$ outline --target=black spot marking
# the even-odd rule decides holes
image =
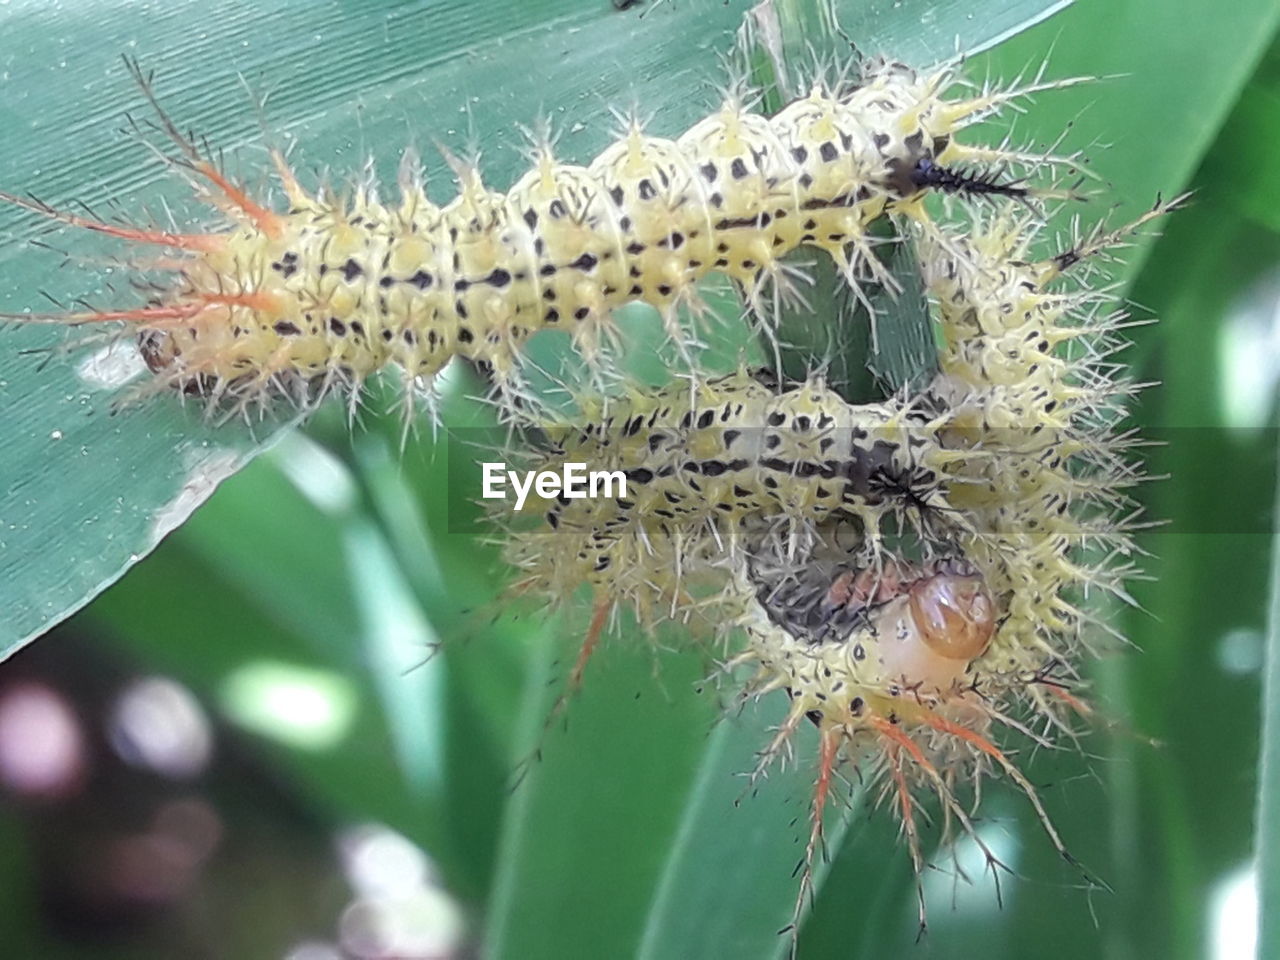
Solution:
[[[726,218],[719,220],[714,223],[714,229],[718,231],[741,228],[748,228],[755,229],[759,221],[758,217],[743,217],[741,218]],[[727,246],[721,245],[721,252],[728,250]]]

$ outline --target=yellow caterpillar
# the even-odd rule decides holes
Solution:
[[[767,373],[743,371],[689,387],[680,385],[610,403],[608,412],[587,413],[586,427],[567,424],[547,428],[556,441],[530,466],[537,472],[564,463],[582,463],[593,471],[616,472],[626,479],[626,496],[615,498],[530,498],[522,512],[538,519],[538,526],[516,525],[508,558],[530,573],[524,584],[554,597],[567,597],[584,581],[611,604],[630,602],[651,621],[661,607],[686,593],[681,575],[706,576],[715,555],[733,556],[742,540],[753,541],[780,519],[786,521],[788,539],[800,543],[813,526],[838,518],[859,523],[872,543],[906,523],[922,527],[947,521],[941,475],[923,461],[918,448],[929,418],[900,401],[851,406],[817,379],[782,393]]]
[[[1179,202],[1174,200],[1117,232],[1096,231],[1053,258],[1029,259],[1037,225],[1028,213],[1009,208],[975,223],[967,236],[925,236],[918,251],[942,335],[938,376],[919,398],[853,406],[814,381],[780,392],[741,373],[695,391],[614,402],[607,416],[562,436],[549,458],[575,458],[641,479],[624,500],[543,502],[544,527],[512,532],[507,555],[525,571],[522,583],[561,598],[585,578],[595,590],[596,614],[572,678],[575,684],[613,606],[633,601],[644,619],[704,613],[737,649],[728,666],[753,670],[742,697],[786,691],[792,708],[760,760],[762,771],[806,720],[819,727],[821,748],[808,862],[821,842],[822,813],[836,765],[844,760],[887,778],[918,873],[923,867],[915,794],[921,786],[940,797],[948,822],[974,833],[961,791],[990,773],[1007,776],[1027,794],[1058,851],[1068,855],[1034,788],[999,742],[1008,731],[1044,742],[1028,715],[1065,730],[1070,712],[1089,713],[1070,687],[1091,613],[1084,592],[1100,588],[1124,599],[1135,510],[1126,492],[1143,477],[1128,435],[1115,430],[1126,397],[1138,388],[1115,374],[1116,330],[1124,317],[1103,313],[1104,294],[1061,282],[1066,270],[1111,247]],[[805,872],[797,912],[811,880]]]
[[[999,183],[990,175],[965,172],[965,165],[1000,166],[1044,161],[1000,148],[962,145],[956,137],[966,126],[1030,90],[981,93],[966,99],[946,100],[949,72],[921,76],[899,63],[877,64],[851,91],[818,88],[769,119],[735,98],[673,141],[646,135],[636,123],[586,167],[557,162],[548,144],[538,149],[535,166],[506,193],[488,190],[476,169],[454,162],[460,194],[442,209],[429,201],[411,164],[401,178],[399,203],[383,203],[373,187],[363,186],[350,202],[303,190],[279,153],[273,154],[290,207],[282,213],[257,203],[198,151],[166,117],[136,63],[128,63],[179,154],[172,161],[230,221],[229,228],[192,234],[106,224],[4,193],[0,198],[69,224],[170,251],[171,286],[144,304],[75,314],[4,314],[5,319],[73,325],[117,322],[136,337],[157,388],[170,387],[217,401],[264,402],[276,395],[309,402],[342,385],[356,393],[367,376],[393,364],[420,387],[455,356],[475,360],[504,383],[514,378],[523,341],[541,328],[567,329],[589,362],[597,362],[614,307],[639,300],[661,309],[672,337],[687,346],[676,317],[679,305],[696,305],[695,283],[711,272],[733,277],[753,300],[765,282],[786,283],[777,260],[799,246],[818,247],[834,258],[851,284],[877,269],[866,227],[886,214],[922,219],[926,192],[1022,196],[1032,192],[1019,181]]]

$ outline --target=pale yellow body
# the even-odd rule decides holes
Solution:
[[[693,285],[713,271],[733,277],[751,295],[774,275],[778,259],[801,245],[816,247],[836,258],[851,284],[868,258],[867,226],[888,211],[923,217],[917,170],[971,157],[952,135],[994,102],[992,97],[957,102],[941,99],[945,75],[921,77],[901,65],[886,65],[852,91],[838,95],[819,89],[768,119],[732,101],[674,141],[651,137],[634,127],[586,167],[557,163],[548,150],[506,194],[488,190],[474,170],[460,170],[461,193],[443,209],[428,202],[420,186],[406,183],[400,205],[388,206],[364,192],[349,206],[331,198],[309,196],[290,181],[291,209],[226,235],[224,244],[191,260],[166,306],[206,305],[185,323],[134,324],[147,337],[151,368],[177,386],[220,392],[234,386],[327,378],[356,383],[392,363],[414,378],[429,378],[456,355],[480,362],[502,378],[513,371],[524,340],[541,328],[569,329],[588,360],[595,360],[613,309],[632,300],[658,306],[677,335],[676,306],[693,300]]]

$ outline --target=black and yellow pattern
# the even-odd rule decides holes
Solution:
[[[898,63],[879,63],[851,90],[819,87],[770,118],[734,99],[673,141],[648,135],[635,124],[586,167],[557,162],[549,145],[539,149],[535,166],[506,193],[486,188],[477,170],[454,160],[460,194],[443,209],[430,202],[412,169],[401,178],[399,203],[385,204],[367,184],[348,203],[326,190],[314,196],[300,186],[280,156],[276,158],[289,206],[283,213],[267,209],[247,196],[196,150],[161,112],[162,125],[180,150],[179,162],[234,225],[230,230],[188,235],[101,224],[6,194],[2,198],[65,222],[176,251],[170,288],[142,306],[78,314],[13,316],[8,319],[71,324],[121,322],[136,336],[157,383],[218,400],[265,401],[278,394],[315,399],[340,386],[356,391],[369,375],[393,365],[422,387],[456,355],[476,362],[504,383],[515,377],[523,342],[539,329],[566,329],[590,364],[598,364],[615,307],[637,300],[661,309],[671,336],[684,348],[692,338],[679,327],[678,308],[696,304],[695,284],[710,273],[732,277],[752,302],[769,283],[786,284],[778,259],[803,245],[827,252],[854,286],[876,267],[867,226],[886,215],[927,222],[922,198],[929,192],[1026,195],[1028,187],[959,172],[971,164],[1018,164],[1027,158],[1001,148],[962,145],[957,138],[963,128],[1021,93],[988,91],[966,99],[946,99],[951,73],[920,74]]]
[[[1022,207],[1011,206],[974,222],[966,234],[923,234],[916,248],[940,333],[939,374],[919,396],[851,405],[816,380],[784,388],[748,373],[611,403],[586,424],[550,429],[556,440],[542,464],[571,460],[624,473],[631,482],[625,499],[541,502],[539,523],[509,533],[508,555],[523,571],[523,583],[558,600],[586,580],[596,593],[596,631],[614,606],[633,605],[643,621],[700,617],[720,628],[734,668],[751,670],[742,697],[785,691],[792,708],[762,760],[762,770],[806,720],[822,731],[824,778],[839,759],[889,777],[918,867],[922,861],[911,793],[921,786],[941,797],[949,822],[969,830],[969,817],[959,795],[989,773],[1010,777],[1029,796],[1057,848],[1067,855],[1030,782],[1000,744],[1009,736],[1037,739],[1089,709],[1073,689],[1100,592],[1125,600],[1125,581],[1135,573],[1133,533],[1139,518],[1128,491],[1145,478],[1132,435],[1120,428],[1126,399],[1138,389],[1114,358],[1125,319],[1079,264],[1119,244],[1175,201],[1114,232],[1097,229],[1051,257],[1034,259],[1040,223]]]

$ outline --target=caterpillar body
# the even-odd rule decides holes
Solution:
[[[1048,742],[1025,718],[1042,716],[1045,730],[1068,729],[1071,712],[1087,715],[1089,708],[1070,688],[1090,623],[1086,594],[1100,590],[1125,600],[1137,513],[1127,491],[1144,478],[1131,436],[1117,428],[1126,398],[1140,388],[1116,373],[1122,313],[1107,314],[1105,293],[1059,282],[1077,264],[1099,255],[1178,203],[1179,197],[1118,231],[1094,230],[1051,259],[1030,259],[1039,226],[1027,212],[1007,209],[976,221],[967,234],[923,239],[918,249],[941,334],[940,373],[918,398],[855,406],[812,382],[779,393],[742,374],[705,386],[701,404],[682,408],[669,397],[618,403],[556,452],[615,465],[643,481],[633,503],[549,504],[545,521],[556,533],[513,532],[508,550],[529,582],[563,598],[559,570],[573,567],[596,587],[597,612],[572,679],[576,682],[613,605],[640,596],[639,609],[689,616],[696,610],[726,628],[730,667],[754,671],[740,694],[747,699],[785,690],[792,707],[761,759],[760,772],[787,749],[791,737],[806,720],[820,728],[821,744],[808,863],[820,847],[823,811],[836,763],[848,761],[885,778],[919,875],[924,863],[913,792],[923,788],[939,796],[949,823],[974,834],[961,789],[992,773],[1008,777],[1028,796],[1057,850],[1070,859],[1032,784],[999,742],[1010,734]],[[753,416],[761,441],[728,470],[726,440],[710,431],[727,410],[729,418]],[[675,537],[649,515],[664,503],[688,522]],[[695,596],[683,586],[699,578],[711,585],[712,599]],[[805,871],[797,913],[812,879]],[[859,439],[836,442],[839,427]]]
[[[586,427],[566,424],[547,428],[557,441],[541,453],[533,469],[545,469],[562,462],[582,462],[594,470],[619,471],[627,481],[627,496],[614,499],[531,498],[523,512],[539,517],[537,526],[515,524],[508,559],[529,572],[524,584],[552,596],[567,597],[586,581],[602,596],[648,610],[644,620],[685,592],[680,576],[707,577],[716,554],[733,555],[782,521],[792,521],[789,539],[804,540],[811,526],[837,519],[858,524],[871,544],[909,524],[921,529],[946,515],[942,475],[924,461],[929,418],[905,402],[849,405],[818,378],[782,393],[767,371],[743,371],[688,387],[682,384],[610,404],[609,412],[589,413]]]
[[[340,385],[358,391],[367,376],[394,364],[415,386],[424,386],[454,356],[475,360],[504,384],[514,380],[523,341],[542,328],[568,329],[588,362],[598,363],[615,306],[639,300],[661,309],[671,336],[687,347],[677,319],[678,306],[698,304],[693,285],[709,273],[726,274],[757,302],[766,283],[788,283],[778,259],[799,246],[815,246],[832,256],[855,289],[865,275],[879,275],[866,228],[885,214],[925,222],[925,193],[1025,196],[1034,192],[1019,179],[1004,183],[965,167],[1056,162],[1000,148],[962,145],[956,135],[1012,99],[1047,85],[946,100],[950,72],[922,76],[896,62],[873,65],[856,88],[836,91],[820,86],[768,119],[736,97],[674,141],[647,136],[635,122],[586,168],[557,162],[548,143],[537,148],[535,166],[505,194],[485,188],[477,169],[453,160],[460,194],[442,209],[428,200],[413,163],[402,168],[399,203],[383,203],[373,186],[362,186],[348,204],[327,190],[313,196],[302,188],[279,152],[273,153],[289,208],[281,213],[252,199],[181,135],[162,110],[137,64],[129,65],[179,154],[170,159],[231,222],[229,229],[190,234],[107,224],[3,193],[0,198],[68,224],[171,251],[172,284],[142,306],[61,314],[6,314],[4,319],[72,325],[118,323],[136,337],[156,387],[247,405],[281,395],[314,401]]]

